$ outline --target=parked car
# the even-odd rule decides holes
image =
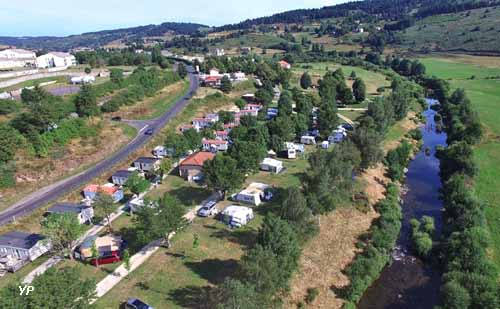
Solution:
[[[217,209],[216,206],[217,202],[215,201],[209,201],[198,210],[198,215],[202,217],[208,217],[216,214],[217,213]]]
[[[127,301],[125,308],[130,309],[154,309],[153,307],[136,298],[132,298]]]
[[[353,131],[354,129],[354,127],[350,124],[342,124],[342,127],[348,131]]]
[[[121,121],[122,119],[122,117],[118,116],[114,116],[116,117],[112,117],[111,120],[114,121]]]
[[[150,128],[145,131],[145,135],[153,135],[154,131],[154,129],[152,128]]]

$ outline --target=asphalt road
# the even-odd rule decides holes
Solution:
[[[198,77],[192,73],[192,68],[189,67],[190,74],[188,76],[190,80],[190,86],[188,92],[177,101],[171,108],[158,118],[151,121],[151,124],[141,130],[136,138],[131,141],[124,147],[109,157],[85,171],[81,173],[41,189],[31,194],[20,202],[12,206],[8,209],[0,213],[0,225],[4,225],[19,218],[27,215],[39,208],[73,190],[75,190],[91,180],[110,170],[112,167],[128,158],[128,156],[145,144],[155,135],[188,104],[192,94],[198,89]],[[154,130],[152,135],[147,135],[143,133],[150,128]]]

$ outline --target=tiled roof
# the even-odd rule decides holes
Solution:
[[[216,155],[210,152],[198,152],[191,155],[184,160],[180,163],[180,166],[192,165],[197,166],[203,166],[204,162],[208,160],[212,160],[215,156]]]

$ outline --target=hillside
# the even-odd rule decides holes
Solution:
[[[208,28],[204,25],[191,23],[172,23],[169,22],[158,25],[150,25],[119,29],[85,33],[78,35],[73,35],[65,37],[0,37],[0,45],[10,45],[25,48],[59,50],[68,50],[77,47],[97,47],[102,46],[117,40],[133,42],[134,41],[140,41],[148,37],[155,37],[162,36],[168,33],[176,34],[189,35],[193,34],[203,28]]]
[[[363,1],[354,1],[332,6],[328,6],[318,9],[301,9],[275,14],[270,16],[247,20],[240,23],[218,27],[217,30],[226,30],[247,29],[251,27],[264,24],[285,23],[299,23],[307,21],[350,16],[355,13],[361,16],[366,15],[373,15],[380,19],[389,20],[398,20],[407,15],[412,15],[417,18],[421,18],[437,14],[466,11],[472,9],[492,6],[500,4],[500,0],[442,0],[438,1],[432,0],[367,0]]]
[[[431,50],[456,51],[479,52],[496,52],[500,51],[500,42],[498,38],[500,34],[500,6],[487,8],[477,9],[464,12],[431,16],[418,21],[415,25],[405,30],[398,33],[403,46],[420,51]]]

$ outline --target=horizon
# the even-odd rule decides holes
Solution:
[[[209,26],[219,26],[236,23],[249,19],[267,16],[282,12],[298,9],[320,8],[346,2],[348,0],[304,0],[276,1],[257,0],[252,2],[239,3],[235,5],[233,1],[225,0],[215,0],[209,3],[201,0],[194,0],[187,3],[178,4],[170,4],[156,0],[147,0],[139,5],[131,0],[108,0],[104,4],[96,0],[90,0],[84,3],[80,2],[72,3],[70,14],[63,14],[58,10],[52,8],[65,7],[67,2],[60,0],[49,0],[42,3],[35,0],[21,0],[14,3],[2,4],[2,10],[0,10],[0,36],[7,37],[62,37],[106,30],[110,30],[170,22],[203,24]],[[26,20],[31,20],[27,24]]]

